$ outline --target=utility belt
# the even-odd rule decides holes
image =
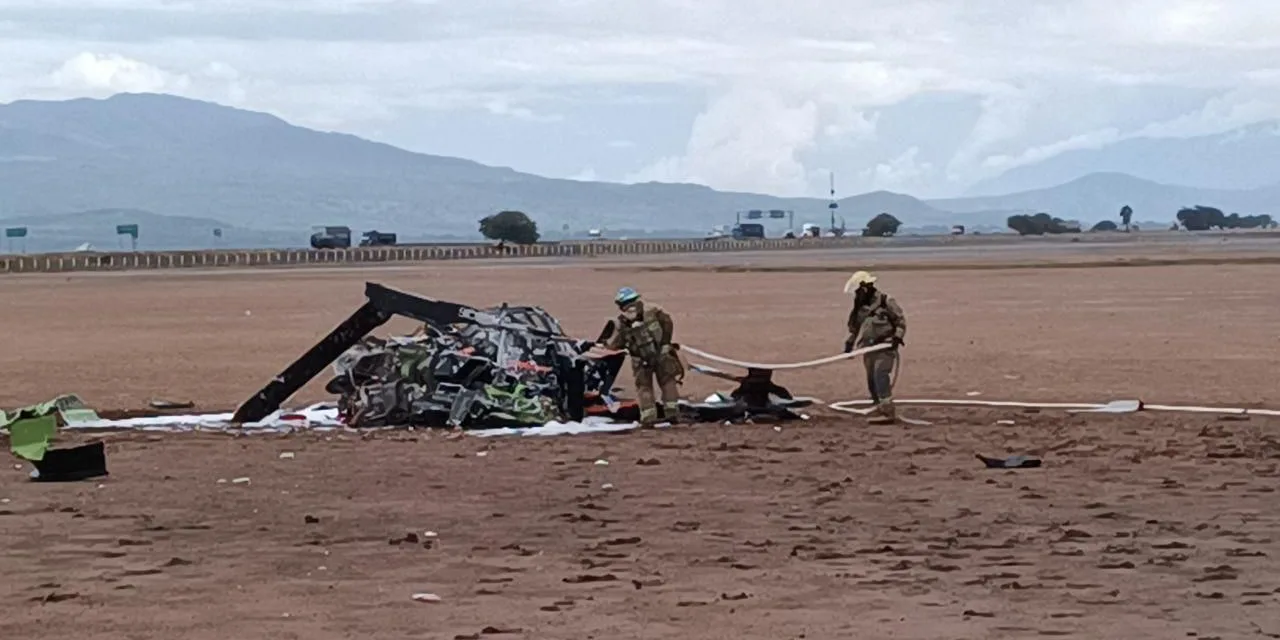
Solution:
[[[675,355],[674,347],[670,345],[659,346],[651,344],[631,350],[630,354],[633,359],[644,366],[652,368],[657,366],[664,355]]]

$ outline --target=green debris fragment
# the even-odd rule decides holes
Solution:
[[[531,425],[541,425],[556,418],[556,408],[553,402],[545,397],[532,395],[524,384],[516,384],[509,390],[492,385],[486,385],[483,390],[484,396],[481,401],[495,417]]]
[[[73,394],[58,397],[52,401],[62,418],[64,424],[72,426],[97,421],[101,419],[96,412],[90,408],[77,396]]]
[[[30,461],[42,461],[59,424],[59,419],[66,425],[75,425],[88,423],[99,420],[99,416],[76,395],[68,394],[43,403],[21,408],[11,412],[0,411],[0,429],[9,431],[11,451],[17,456]]]
[[[57,415],[51,413],[43,416],[21,419],[8,425],[11,444],[11,450],[13,454],[28,461],[37,462],[42,460],[57,429]]]

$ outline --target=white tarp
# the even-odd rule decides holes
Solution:
[[[296,411],[277,411],[260,421],[237,426],[231,424],[232,413],[177,415],[111,420],[103,419],[67,425],[67,429],[134,430],[157,432],[218,431],[236,430],[248,433],[277,433],[298,430],[330,431],[348,428],[338,420],[338,410],[330,404],[319,404]],[[605,418],[589,417],[582,422],[561,423],[555,422],[536,427],[471,430],[469,434],[483,437],[506,436],[546,436],[622,432],[637,428],[637,423],[616,423]]]

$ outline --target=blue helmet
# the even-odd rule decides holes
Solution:
[[[625,306],[634,303],[640,299],[640,294],[634,289],[630,287],[624,287],[619,289],[615,296],[614,301],[619,307]]]

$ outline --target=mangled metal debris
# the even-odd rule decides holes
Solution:
[[[682,403],[682,408],[696,417],[698,421],[776,420],[783,421],[805,419],[797,410],[810,406],[817,400],[806,397],[795,397],[789,390],[773,381],[773,369],[748,367],[746,375],[734,375],[703,365],[693,365],[690,370],[715,378],[736,382],[738,386],[727,394],[717,394],[700,403]]]
[[[552,316],[538,307],[499,307],[479,311],[484,323],[463,322],[440,326],[427,323],[417,335],[384,339],[369,337],[340,357],[335,366],[336,376],[325,388],[339,397],[339,413],[345,423],[357,427],[404,425],[467,427],[538,426],[552,421],[581,420],[590,401],[607,397],[624,356],[594,358],[589,355],[594,342],[568,339]]]
[[[635,404],[615,402],[610,392],[626,354],[599,354],[592,351],[596,342],[569,338],[554,317],[539,307],[506,305],[484,309],[419,297],[370,283],[366,284],[366,304],[237,410],[233,421],[241,423],[260,420],[332,363],[336,374],[325,389],[339,396],[339,410],[345,424],[356,428],[405,425],[474,428],[541,425],[554,420],[579,421],[589,414],[629,419]],[[383,339],[365,336],[394,315],[406,316],[425,323],[416,335]]]
[[[332,364],[335,375],[325,389],[338,397],[340,420],[350,427],[413,426],[475,428],[538,426],[554,421],[579,422],[589,415],[633,422],[639,414],[636,402],[616,399],[612,388],[627,354],[599,348],[615,328],[611,321],[594,341],[569,338],[556,319],[541,307],[505,305],[483,309],[420,297],[367,282],[365,304],[237,410],[231,422],[242,424],[260,421]],[[680,402],[681,410],[699,422],[767,418],[788,420],[802,417],[793,410],[809,405],[813,400],[795,397],[771,381],[772,371],[750,369],[747,376],[733,376],[702,366],[697,371],[739,383],[729,395],[697,403]],[[367,335],[397,314],[423,322],[421,330],[410,336],[379,338]]]

